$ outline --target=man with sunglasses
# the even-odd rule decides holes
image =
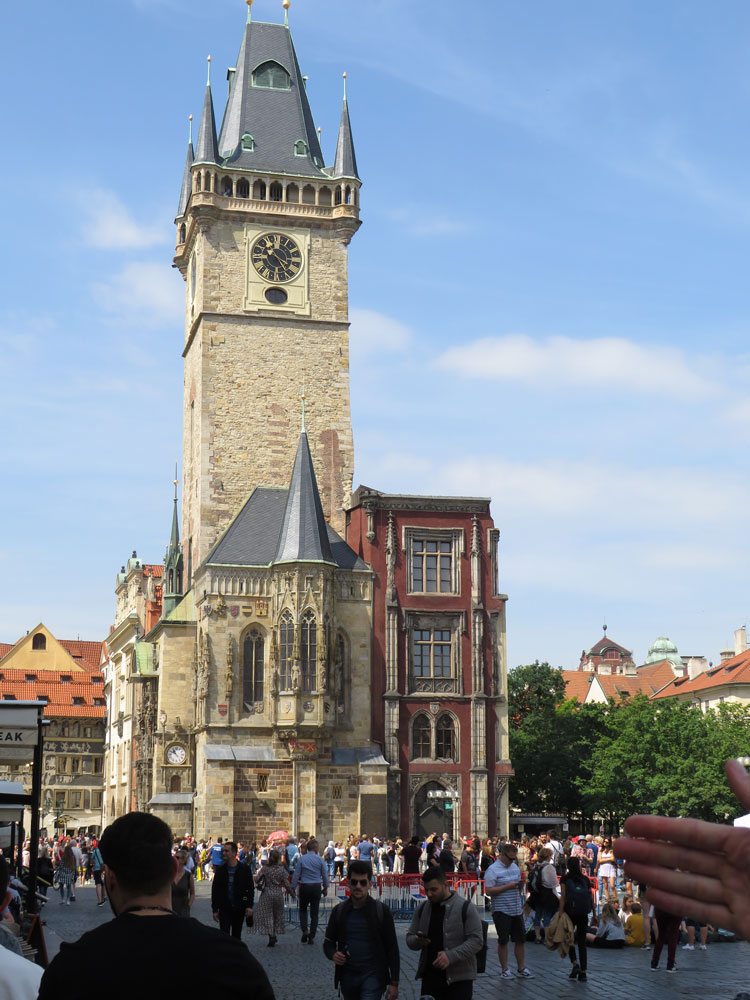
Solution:
[[[498,956],[501,964],[501,979],[512,979],[516,976],[508,966],[508,940],[514,943],[518,977],[527,979],[534,977],[525,964],[525,929],[523,920],[522,883],[521,873],[516,861],[518,850],[515,844],[503,843],[498,859],[485,872],[485,894],[490,897],[492,914],[498,937]]]
[[[323,945],[325,955],[335,963],[334,987],[340,987],[343,1000],[380,1000],[385,990],[387,1000],[397,1000],[400,968],[400,956],[393,917],[389,909],[368,895],[372,879],[372,868],[369,862],[354,860],[348,866],[349,898],[336,906],[330,916]]]

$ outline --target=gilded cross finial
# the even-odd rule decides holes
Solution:
[[[252,8],[253,0],[246,0],[247,8],[247,23],[250,24],[252,20]]]
[[[177,493],[178,481],[178,464],[176,461],[175,468],[175,478],[173,482],[174,488],[174,494],[175,492],[174,499],[176,504],[178,499]]]
[[[306,434],[306,420],[305,403],[306,395],[303,387],[303,391],[301,395],[302,407],[302,432]]]
[[[282,0],[282,5],[284,9],[284,23],[287,27],[289,22],[288,19],[288,13],[290,5],[290,0]]]
[[[189,143],[192,144],[193,137],[192,132],[193,115],[191,114],[189,117]]]
[[[344,100],[346,100],[347,96],[347,72],[343,72],[344,90]]]
[[[211,64],[212,58],[210,54],[207,57],[208,72],[207,79],[207,85],[210,85],[210,78]]]

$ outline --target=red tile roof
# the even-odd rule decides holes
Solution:
[[[13,648],[13,644],[0,643],[0,660]]]
[[[144,575],[159,578],[163,576],[163,564],[143,564],[142,567]]]
[[[104,718],[106,714],[106,705],[94,705],[94,698],[104,699],[103,684],[94,681],[93,675],[75,675],[75,682],[65,683],[60,681],[61,672],[53,671],[35,671],[36,681],[30,681],[25,678],[33,672],[28,670],[6,670],[0,671],[0,702],[6,694],[13,695],[15,700],[36,700],[44,695],[48,700],[43,714],[48,717],[83,716],[93,718]],[[84,705],[73,705],[73,698],[84,698]]]
[[[592,655],[600,655],[605,649],[613,648],[628,656],[632,656],[632,652],[606,636],[604,636],[594,644],[588,652]]]
[[[103,642],[99,641],[65,640],[57,640],[71,655],[79,664],[89,670],[99,672],[103,647]]]
[[[687,677],[673,679],[671,683],[660,691],[656,697],[663,698],[689,694],[696,694],[732,684],[750,684],[750,650],[747,650],[702,673],[691,679]]]
[[[590,685],[596,677],[606,697],[618,700],[622,696],[631,697],[639,693],[652,697],[675,678],[671,664],[667,660],[638,669],[635,675],[629,674],[605,674],[579,670],[562,671],[566,684],[566,698],[576,698],[581,704],[585,701]]]

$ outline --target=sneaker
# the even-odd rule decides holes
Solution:
[[[510,979],[515,978],[515,974],[508,968],[507,968],[501,972],[500,978],[505,979]]]
[[[578,977],[579,981],[583,981],[583,982],[587,981],[587,975],[585,971],[581,971]]]
[[[694,945],[689,944],[685,944],[687,945],[682,946],[682,950],[694,950]]]
[[[308,939],[308,935],[307,933],[303,933],[301,939],[302,944],[307,943]]]
[[[98,901],[96,905],[98,906],[102,906],[105,905],[105,900],[100,900],[102,901]]]
[[[651,971],[658,971],[658,966],[653,964],[651,966],[650,965]]]
[[[530,972],[528,968],[524,967],[523,969],[519,969],[517,975],[522,978],[534,978],[534,974]]]
[[[666,969],[666,973],[676,973],[677,969],[676,964],[675,966],[669,967],[669,965]]]
[[[650,950],[651,946],[652,945],[648,944],[644,943],[641,947],[642,950]]]
[[[700,944],[699,947],[700,950],[705,951],[707,950],[707,945],[703,944]]]

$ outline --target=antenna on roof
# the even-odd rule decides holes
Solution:
[[[347,77],[347,72],[345,72],[341,75],[343,76],[344,86],[344,100],[346,100],[347,96],[347,83],[346,85]]]
[[[193,137],[192,132],[192,127],[193,117],[192,113],[189,117],[189,143],[192,144]]]
[[[253,0],[246,0],[247,8],[247,23],[250,24],[252,20],[252,14],[251,7],[252,9]]]
[[[210,86],[210,78],[211,64],[212,58],[210,54],[207,57],[208,70],[207,77],[207,86]]]
[[[282,0],[282,5],[285,11],[284,16],[284,25],[288,26],[289,21],[288,20],[288,13],[290,5],[290,0]]]

